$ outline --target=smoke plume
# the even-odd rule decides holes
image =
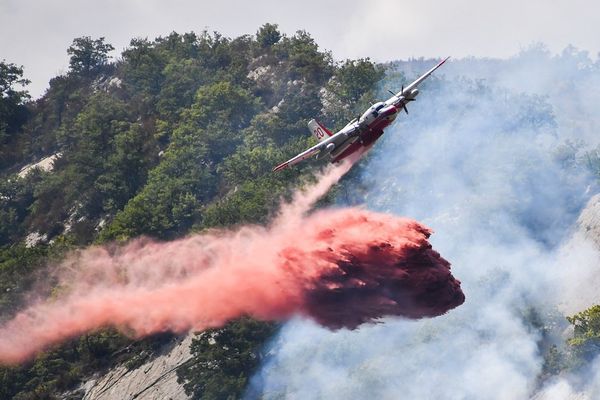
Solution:
[[[311,207],[349,169],[350,163],[330,168],[307,190],[296,193],[292,202],[283,206],[280,214],[270,227],[251,226],[194,235],[171,242],[162,243],[142,238],[121,247],[115,245],[89,248],[71,255],[62,263],[59,295],[30,306],[0,328],[0,363],[15,363],[23,361],[42,349],[71,337],[103,327],[113,326],[134,337],[166,331],[181,332],[222,326],[228,321],[246,315],[263,320],[282,320],[296,314],[304,315],[329,328],[353,328],[386,315],[395,315],[413,318],[438,316],[463,303],[464,299],[459,282],[451,276],[449,263],[433,250],[428,241],[430,230],[415,221],[357,208],[330,209],[306,215]]]
[[[571,334],[565,317],[599,302],[600,253],[596,245],[573,233],[578,215],[599,187],[581,166],[581,160],[587,163],[586,151],[600,145],[600,62],[571,47],[556,56],[537,45],[507,60],[469,58],[448,62],[421,86],[421,95],[409,107],[410,114],[399,117],[372,149],[368,159],[355,167],[353,180],[337,193],[339,205],[360,204],[372,210],[414,217],[437,230],[431,242],[443,255],[451,259],[469,300],[456,310],[439,318],[422,320],[393,319],[377,325],[365,325],[354,331],[330,331],[304,319],[291,319],[269,345],[268,357],[255,377],[246,398],[268,399],[295,398],[306,399],[494,399],[600,399],[600,357],[590,364],[589,373],[555,377],[556,383],[542,379],[552,344],[562,351]],[[380,98],[386,98],[388,88],[400,88],[435,64],[435,60],[415,59],[397,63],[382,85]]]

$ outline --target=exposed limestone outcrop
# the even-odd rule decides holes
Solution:
[[[19,171],[18,175],[20,178],[24,178],[26,176],[32,171],[37,168],[47,172],[52,171],[54,165],[54,161],[62,155],[61,153],[57,153],[42,159],[36,163],[30,164],[24,167]]]
[[[590,199],[587,205],[582,211],[578,220],[579,227],[586,237],[592,240],[600,247],[600,194],[597,194]]]
[[[177,368],[190,359],[190,345],[194,335],[190,334],[184,337],[179,338],[173,343],[166,346],[159,356],[134,369],[129,369],[123,365],[113,369],[104,375],[83,384],[80,390],[84,392],[83,400],[110,400],[114,399],[127,400],[185,400],[190,399],[185,393],[182,385],[177,382]]]

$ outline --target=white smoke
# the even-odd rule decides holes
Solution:
[[[277,398],[380,399],[517,399],[598,398],[600,386],[564,375],[548,382],[540,381],[543,364],[543,349],[553,343],[563,345],[568,325],[563,317],[600,301],[595,284],[600,276],[600,256],[596,246],[575,231],[575,220],[595,190],[594,178],[575,162],[584,149],[598,146],[600,119],[595,113],[600,95],[600,66],[581,53],[569,48],[553,59],[539,45],[508,60],[460,60],[443,67],[422,88],[418,101],[409,105],[410,116],[403,115],[386,133],[341,192],[339,203],[361,203],[370,208],[418,219],[433,228],[432,245],[453,264],[453,274],[460,280],[467,299],[464,305],[442,317],[418,322],[391,318],[378,325],[361,326],[358,330],[333,332],[301,319],[288,322],[270,345],[270,357],[253,380],[247,397]],[[434,63],[420,60],[396,65],[410,80]],[[590,382],[600,381],[600,364],[589,366]],[[402,84],[392,72],[383,88],[398,89]]]

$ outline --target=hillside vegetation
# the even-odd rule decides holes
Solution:
[[[173,34],[153,40],[135,39],[114,61],[108,56],[113,47],[102,38],[77,37],[67,51],[71,61],[68,73],[53,78],[45,95],[31,102],[26,90],[23,68],[5,61],[0,64],[0,248],[0,309],[3,320],[13,315],[45,265],[61,258],[69,250],[94,243],[124,241],[142,234],[166,241],[202,229],[246,223],[264,223],[290,189],[307,178],[318,163],[276,174],[270,172],[274,166],[314,143],[305,125],[310,118],[318,118],[335,129],[374,98],[374,86],[383,76],[383,70],[366,59],[334,62],[330,53],[321,50],[308,33],[301,31],[290,37],[280,34],[276,25],[266,24],[255,34],[231,39],[212,32]],[[37,399],[54,397],[76,387],[86,376],[116,363],[127,362],[132,368],[147,359],[170,335],[133,342],[110,329],[79,338],[53,349],[20,368],[0,368],[0,398]],[[260,346],[273,330],[273,326],[244,319],[211,336],[227,342],[230,355],[213,353],[216,347],[202,345],[202,336],[192,349],[199,361],[180,373],[189,393],[202,398],[236,398],[246,386],[247,379],[257,364]],[[20,168],[53,155],[54,162],[44,168],[32,168],[19,174]]]

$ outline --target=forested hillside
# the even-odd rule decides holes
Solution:
[[[264,223],[291,188],[311,176],[319,162],[273,175],[271,168],[313,143],[305,125],[309,118],[317,118],[336,129],[374,98],[375,85],[383,76],[383,69],[366,60],[335,62],[330,53],[321,50],[308,33],[301,31],[292,36],[281,35],[276,25],[266,24],[255,34],[231,39],[212,32],[173,34],[153,40],[136,39],[114,60],[109,55],[114,47],[102,38],[77,37],[68,49],[69,71],[52,79],[44,96],[32,101],[26,91],[26,72],[14,61],[0,63],[0,319],[7,320],[27,298],[26,294],[41,280],[47,281],[47,267],[71,250],[95,243],[122,242],[143,234],[163,241],[210,228],[245,223]],[[54,348],[24,366],[0,368],[0,398],[36,399],[55,398],[66,392],[77,398],[81,395],[73,391],[84,378],[120,362],[132,368],[148,359],[159,346],[171,337],[167,334],[135,342],[108,328]],[[202,398],[235,398],[245,389],[248,378],[260,361],[260,346],[273,331],[274,326],[243,319],[209,336],[222,346],[206,346],[201,337],[192,347],[195,362],[181,368],[180,377],[189,393]],[[44,289],[41,294],[52,295],[52,289]]]

